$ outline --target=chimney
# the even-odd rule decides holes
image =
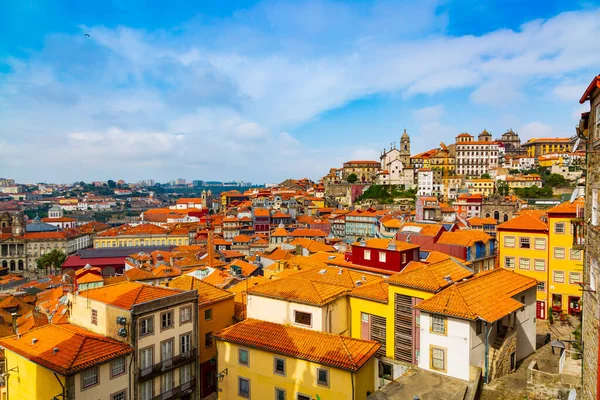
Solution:
[[[36,338],[32,338],[31,343],[31,345],[34,345],[37,341],[38,343],[38,339]]]
[[[454,283],[453,280],[452,280],[450,275],[448,275],[443,278],[443,279],[447,281],[450,284]]]
[[[388,244],[388,250],[395,251],[397,247],[396,248],[396,244],[395,240],[391,239]]]
[[[59,350],[59,348],[55,347],[54,349],[53,347],[52,354],[56,354]]]
[[[19,315],[15,312],[13,313],[11,313],[12,321],[12,325],[13,331],[16,335],[18,333],[17,330],[17,320],[20,315]]]

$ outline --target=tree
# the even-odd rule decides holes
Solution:
[[[350,173],[346,179],[348,183],[354,183],[358,180],[358,176],[354,173]]]
[[[116,187],[116,182],[112,180],[108,180],[107,183],[108,187],[112,189],[115,189]]]
[[[567,183],[565,178],[561,175],[559,174],[553,173],[546,178],[545,183],[546,184],[552,187],[556,187],[563,186]]]
[[[37,261],[37,265],[38,269],[44,269],[48,274],[48,269],[49,267],[55,270],[59,269],[65,261],[68,256],[59,249],[53,249],[53,250],[41,256]]]
[[[504,196],[508,196],[510,189],[508,183],[505,181],[499,181],[497,185],[497,191],[499,195]]]
[[[481,175],[481,179],[491,179],[491,176],[487,173],[485,173]]]

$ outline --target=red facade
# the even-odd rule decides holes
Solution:
[[[352,245],[351,262],[355,264],[375,268],[396,272],[400,272],[410,261],[419,261],[419,249],[398,250],[380,249],[357,245]],[[380,253],[386,253],[382,260]],[[370,254],[365,258],[367,250]]]

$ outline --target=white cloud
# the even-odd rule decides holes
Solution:
[[[557,136],[553,128],[548,124],[539,121],[535,121],[526,124],[521,127],[518,131],[520,137],[523,142],[529,139],[534,138],[541,138]]]
[[[407,103],[414,97],[433,98],[454,89],[467,90],[474,105],[510,106],[536,100],[526,93],[531,82],[559,82],[552,91],[554,97],[570,101],[579,89],[579,80],[570,81],[570,76],[582,76],[600,63],[600,42],[588,39],[600,35],[600,12],[596,9],[561,14],[548,20],[532,21],[515,30],[504,29],[476,36],[443,36],[448,16],[438,12],[436,0],[400,6],[388,1],[374,7],[324,2],[301,4],[266,3],[209,25],[190,22],[175,34],[165,30],[147,31],[125,27],[111,28],[101,26],[81,27],[91,35],[48,35],[44,48],[25,59],[7,59],[11,71],[0,75],[0,141],[19,150],[25,167],[9,172],[17,178],[79,180],[94,172],[97,180],[119,172],[132,181],[150,175],[163,180],[185,172],[191,178],[273,180],[310,174],[316,179],[347,158],[378,159],[379,149],[362,148],[363,142],[344,143],[344,147],[320,148],[318,137],[291,136],[295,128],[333,109],[373,94],[401,94]],[[450,143],[463,126],[455,128],[441,122],[453,104],[416,109],[412,114],[419,135],[413,135],[413,149],[435,147],[441,139]],[[524,138],[548,133],[548,123],[541,120],[524,125],[519,133]],[[38,160],[47,160],[53,167],[40,170]],[[72,169],[73,160],[81,160],[81,168]],[[159,166],[149,171],[147,165]]]

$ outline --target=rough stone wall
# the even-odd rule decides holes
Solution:
[[[580,377],[571,375],[561,374],[553,374],[537,370],[537,363],[534,359],[530,364],[527,371],[527,393],[535,399],[550,399],[552,398],[567,399],[570,390],[575,389],[579,392],[581,385]]]
[[[584,282],[590,284],[590,272],[592,265],[592,260],[600,261],[600,226],[593,227],[588,223],[591,219],[592,201],[592,189],[600,189],[600,145],[598,141],[599,135],[595,122],[596,118],[595,112],[596,106],[600,101],[599,90],[596,90],[591,102],[591,109],[589,117],[589,125],[587,149],[586,193],[585,218],[587,229],[585,248]],[[597,393],[598,359],[599,314],[598,299],[600,276],[596,273],[596,287],[583,292],[583,319],[582,336],[584,345],[583,368],[583,387],[582,400],[588,400],[596,399]]]
[[[491,373],[491,380],[499,378],[512,372],[511,365],[511,354],[516,353],[517,342],[516,335],[517,330],[515,329],[508,333],[502,345],[496,354],[496,357],[492,360]]]

